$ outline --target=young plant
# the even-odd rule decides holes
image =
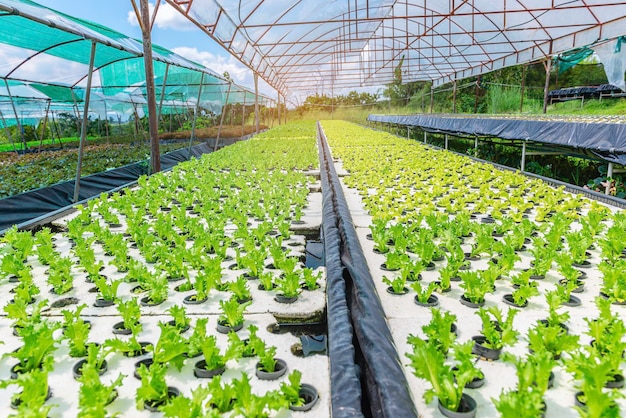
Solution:
[[[624,229],[616,225],[612,225],[606,232],[605,238],[601,238],[599,241],[602,257],[610,263],[615,262],[622,255],[624,250],[626,247],[626,242],[623,238],[624,234]]]
[[[476,365],[477,358],[475,354],[473,354],[473,347],[474,343],[471,341],[467,341],[464,343],[457,343],[453,344],[452,348],[455,361],[455,372],[461,374],[471,376],[471,380],[484,378],[484,374]]]
[[[64,329],[64,336],[67,338],[70,350],[68,354],[72,357],[83,357],[87,355],[88,351],[88,343],[89,333],[91,326],[80,317],[82,310],[87,307],[86,303],[76,307],[74,312],[67,310],[61,310],[64,317],[63,327]]]
[[[222,312],[220,315],[218,320],[225,325],[229,326],[233,328],[240,326],[244,320],[244,314],[245,310],[252,302],[248,302],[240,304],[234,296],[229,299],[225,301],[223,300],[220,301],[220,305]]]
[[[578,347],[578,336],[570,334],[559,325],[551,325],[550,323],[538,321],[536,325],[528,331],[529,348],[534,352],[548,352],[554,359],[558,359],[563,352],[568,352]]]
[[[242,302],[250,300],[252,297],[250,289],[248,285],[248,280],[244,276],[240,276],[235,280],[228,283],[228,288],[233,295],[240,301]]]
[[[98,295],[103,299],[107,301],[115,301],[117,297],[118,286],[122,283],[122,280],[120,279],[108,281],[104,276],[99,276],[94,279],[94,283],[98,290]]]
[[[539,352],[528,355],[526,358],[520,358],[504,353],[503,360],[511,363],[515,366],[518,379],[517,387],[513,390],[505,392],[503,389],[498,398],[491,398],[496,408],[503,416],[513,416],[523,418],[531,418],[543,415],[545,412],[545,403],[543,400],[543,396],[548,387],[548,383],[551,371],[556,364],[556,362],[548,352]]]
[[[167,299],[169,288],[168,281],[166,277],[160,274],[151,274],[148,279],[146,283],[142,284],[147,288],[147,297],[151,304],[159,304],[163,302]]]
[[[412,288],[416,293],[417,300],[421,303],[426,304],[434,291],[438,289],[439,285],[435,282],[430,282],[427,287],[423,287],[419,281],[411,283]]]
[[[39,369],[35,369],[28,373],[20,374],[17,379],[13,379],[0,381],[0,388],[4,389],[13,384],[21,387],[23,390],[14,394],[11,399],[12,405],[16,405],[17,415],[11,415],[11,417],[47,418],[53,406],[44,404],[49,396],[48,374],[52,366],[50,361],[48,366]]]
[[[216,409],[210,409],[205,412],[205,406],[206,400],[210,395],[210,389],[206,386],[198,386],[191,390],[191,398],[182,395],[174,398],[171,401],[161,408],[161,410],[166,418],[196,418],[200,417],[207,418],[217,418],[221,416],[220,412]]]
[[[14,351],[3,355],[16,358],[19,362],[15,369],[19,374],[28,373],[40,368],[53,358],[53,354],[56,349],[56,345],[58,341],[54,338],[54,333],[62,325],[58,322],[51,322],[45,319],[35,323],[30,323],[22,328],[18,328],[17,331],[23,342],[23,346]]]
[[[260,274],[259,279],[260,283],[264,290],[269,291],[269,290],[273,290],[275,286],[274,283],[274,275],[270,272],[264,272]]]
[[[163,323],[159,321],[159,328],[161,329],[161,333],[159,339],[153,349],[153,362],[165,365],[163,366],[173,365],[176,369],[180,371],[184,365],[184,361],[188,352],[188,342],[180,334],[179,330]]]
[[[212,336],[206,336],[202,342],[200,347],[205,361],[205,366],[206,370],[215,370],[225,366],[227,360],[221,351],[217,344],[216,336],[210,335]]]
[[[451,366],[446,364],[446,357],[433,342],[427,342],[417,338],[409,338],[409,342],[412,346],[412,352],[406,353],[406,355],[410,360],[414,375],[430,382],[431,386],[424,394],[424,399],[428,404],[436,396],[443,407],[454,412],[458,410],[465,385],[473,380],[475,372],[474,370],[468,370],[464,368],[454,371]]]
[[[598,268],[602,274],[602,283],[601,292],[611,300],[620,303],[626,302],[626,260],[620,259],[611,265],[610,263],[603,262],[598,265]]]
[[[186,313],[185,307],[181,305],[174,305],[167,310],[167,311],[173,318],[174,327],[180,332],[185,329],[189,328],[191,322],[189,318]]]
[[[520,310],[514,309],[508,309],[506,318],[504,318],[503,313],[497,306],[486,308],[482,307],[476,312],[481,319],[482,325],[482,334],[485,338],[485,347],[497,350],[501,349],[506,345],[513,345],[517,340],[518,334],[513,325],[513,320]]]
[[[485,301],[485,295],[488,293],[493,292],[493,286],[494,284],[489,281],[484,279],[481,273],[477,271],[466,271],[458,273],[462,280],[460,287],[464,289],[463,296],[472,303],[477,304],[483,304]]]
[[[288,298],[296,297],[300,294],[301,290],[299,276],[297,272],[289,272],[291,273],[286,273],[281,277],[275,280],[276,289],[285,297]]]
[[[206,327],[208,322],[208,318],[197,318],[192,334],[187,341],[187,357],[194,357],[199,354],[202,350],[201,346],[207,336],[207,332]]]
[[[79,391],[79,411],[77,416],[80,418],[104,418],[107,416],[105,407],[117,397],[117,388],[122,386],[123,380],[126,376],[120,373],[116,379],[109,384],[103,384],[100,378],[100,368],[88,362],[81,367],[81,374],[77,379],[81,384]]]
[[[388,270],[400,270],[406,263],[410,261],[410,257],[406,254],[394,250],[386,253],[385,255],[386,259],[384,267]]]
[[[458,266],[453,264],[449,263],[440,269],[439,270],[439,274],[440,290],[443,291],[449,289],[451,286],[451,280],[458,275]]]
[[[58,253],[55,249],[52,239],[53,234],[52,234],[50,228],[44,227],[39,231],[35,234],[36,252],[39,262],[44,265],[49,265],[51,261],[58,257]]]
[[[530,297],[539,295],[539,291],[537,288],[537,284],[535,281],[520,285],[517,289],[514,290],[511,295],[515,304],[520,307],[526,306]]]
[[[300,397],[301,381],[301,372],[298,370],[293,370],[288,376],[288,383],[283,381],[280,385],[280,391],[283,396],[283,398],[287,401],[289,405],[296,406],[300,406],[304,404],[304,400]]]
[[[437,308],[431,308],[432,317],[430,321],[427,325],[422,326],[422,330],[430,342],[436,346],[444,355],[448,353],[448,351],[456,339],[456,334],[452,332],[452,328],[457,318],[455,315]],[[411,341],[419,337],[410,336]]]
[[[39,294],[40,290],[38,286],[34,283],[32,275],[30,269],[25,269],[20,271],[18,276],[20,280],[19,284],[13,289],[15,295],[14,300],[22,300],[29,305],[35,301],[35,296]]]
[[[304,267],[301,271],[301,275],[303,282],[303,284],[307,290],[312,291],[318,289],[320,286],[318,282],[322,275],[322,271],[319,271],[315,274],[313,269]]]
[[[400,275],[391,279],[383,275],[382,281],[386,284],[392,289],[393,293],[400,294],[406,293],[407,290],[406,285],[406,279]]]
[[[59,295],[69,292],[73,287],[73,277],[71,273],[72,260],[68,257],[59,257],[50,261],[50,266],[48,270],[48,282],[52,287],[54,293]]]
[[[270,411],[277,411],[289,406],[288,402],[276,391],[270,391],[262,395],[253,394],[248,375],[242,374],[241,378],[232,380],[237,395],[234,407],[234,416],[243,416],[253,418],[260,418],[268,416]]]
[[[122,319],[125,329],[130,329],[139,323],[141,315],[140,307],[137,301],[137,298],[130,298],[129,300],[123,301],[118,302],[116,308]]]
[[[143,409],[145,404],[157,405],[161,408],[169,402],[169,389],[165,380],[165,376],[167,371],[167,366],[159,363],[153,363],[148,369],[145,364],[141,364],[138,370],[138,372],[141,378],[141,384],[136,393],[136,405],[137,409]]]

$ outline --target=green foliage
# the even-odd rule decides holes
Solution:
[[[422,330],[429,340],[433,344],[443,353],[446,354],[456,339],[456,334],[452,332],[452,326],[457,319],[455,315],[447,311],[443,311],[438,308],[431,308],[432,317],[430,322],[422,327]],[[411,340],[418,337],[409,336]]]
[[[453,411],[457,411],[465,385],[472,380],[475,372],[464,368],[458,368],[455,372],[450,366],[445,363],[446,359],[445,355],[431,342],[426,342],[418,338],[413,338],[409,337],[409,342],[412,346],[413,351],[405,354],[411,360],[411,366],[415,375],[430,382],[431,386],[424,394],[424,400],[429,404],[436,395],[441,404],[446,408]]]
[[[168,387],[165,379],[165,375],[167,371],[167,366],[159,363],[154,363],[148,368],[142,363],[137,371],[141,378],[141,384],[136,393],[136,406],[138,410],[143,409],[146,402],[157,403],[164,403],[168,402]]]

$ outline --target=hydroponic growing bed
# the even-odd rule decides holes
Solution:
[[[588,416],[619,416],[626,406],[623,397],[623,361],[626,307],[626,264],[625,255],[626,217],[623,212],[512,172],[501,170],[468,158],[342,122],[329,121],[322,124],[336,162],[361,245],[387,317],[387,321],[401,357],[419,416],[441,416],[445,409],[464,410],[476,405],[475,416],[555,417]]]
[[[0,348],[0,412],[1,416],[59,417],[63,416],[102,417],[117,413],[123,416],[149,416],[159,410],[166,416],[326,416],[330,415],[328,359],[325,355],[325,271],[318,247],[321,211],[314,124],[282,127],[196,160],[177,165],[171,172],[140,179],[138,186],[122,194],[104,195],[34,234],[10,229],[2,238],[0,266],[2,281],[0,329],[4,343]]]

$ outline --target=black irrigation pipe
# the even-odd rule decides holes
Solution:
[[[320,170],[323,190],[324,214],[323,228],[334,233],[333,242],[327,242],[329,237],[324,236],[328,274],[331,278],[328,284],[329,340],[329,354],[331,365],[331,386],[333,409],[333,416],[341,416],[336,414],[336,408],[341,408],[347,394],[354,392],[354,370],[347,376],[338,376],[339,370],[335,367],[344,367],[348,364],[347,352],[340,352],[346,364],[338,365],[335,350],[348,343],[348,336],[334,334],[335,326],[354,330],[353,347],[354,362],[360,367],[362,410],[364,416],[387,418],[409,418],[418,416],[399,357],[386,321],[386,317],[379,298],[362,249],[359,243],[346,200],[322,129],[318,123],[318,133],[320,160]],[[335,319],[339,321],[349,320],[352,324],[330,324]],[[342,297],[337,289],[345,288],[344,300],[335,300]],[[335,268],[343,272],[343,285]],[[337,265],[338,252],[341,264]],[[341,310],[335,311],[337,304]]]

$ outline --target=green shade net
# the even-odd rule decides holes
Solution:
[[[593,50],[584,46],[583,48],[578,48],[559,55],[557,58],[558,72],[560,74],[566,71],[576,65],[583,60],[587,58],[593,54]]]

